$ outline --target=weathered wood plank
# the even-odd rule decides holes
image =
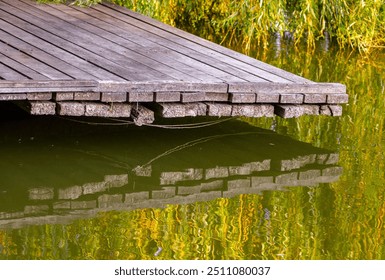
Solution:
[[[70,21],[76,21],[76,25],[86,29],[86,30],[120,45],[136,53],[139,53],[171,68],[168,70],[178,71],[187,74],[185,79],[192,80],[200,80],[204,81],[210,80],[214,82],[219,82],[223,81],[213,75],[209,76],[210,70],[216,69],[208,65],[201,63],[182,54],[172,49],[164,47],[149,40],[140,34],[140,30],[135,30],[135,33],[129,30],[124,29],[111,23],[96,18],[91,9],[75,9],[74,7],[62,6],[60,8],[60,12],[65,12],[66,19]],[[56,8],[56,5],[51,5],[51,7]]]
[[[181,92],[179,91],[158,91],[160,92],[155,92],[155,98],[154,100],[159,103],[170,102],[179,102],[181,98],[181,96],[180,98]]]
[[[80,47],[71,41],[65,40],[56,35],[56,32],[48,32],[28,22],[12,17],[12,23],[23,30],[45,39],[49,44],[42,42],[46,52],[52,55],[60,56],[60,58],[64,59],[80,69],[85,70],[97,78],[121,81],[124,79],[112,73],[113,72],[120,69],[115,66],[116,65],[110,63],[108,59],[104,59],[86,49]],[[20,11],[22,17],[29,18],[32,22],[31,16]],[[87,57],[87,60],[78,57]],[[107,69],[111,71],[103,70]],[[64,52],[61,48],[65,50]]]
[[[256,101],[256,95],[253,93],[246,93],[238,92],[234,93],[230,92],[230,102],[233,103],[255,103]]]
[[[0,75],[6,80],[22,80],[26,79],[43,80],[49,78],[45,76],[20,63],[4,55],[3,55],[0,50]]]
[[[84,79],[89,79],[95,77],[88,73],[81,70],[73,66],[69,63],[74,63],[78,66],[82,66],[86,61],[78,62],[80,61],[77,57],[73,55],[69,55],[68,52],[62,50],[60,46],[54,46],[46,40],[37,37],[35,34],[39,34],[40,30],[34,26],[25,22],[18,18],[5,12],[6,11],[14,12],[22,15],[19,15],[26,19],[34,20],[36,19],[27,14],[6,5],[2,5],[2,10],[0,10],[0,15],[2,19],[7,20],[13,23],[13,25],[7,24],[3,22],[0,24],[6,32],[11,32],[15,36],[17,36],[25,41],[30,43],[42,50],[50,53],[50,55],[47,55],[47,59],[42,61],[48,62],[50,57],[55,66],[60,66],[62,70],[70,76],[76,75],[74,76]],[[27,32],[24,32],[21,28],[31,29],[35,31],[33,35]],[[65,57],[66,62],[59,60],[52,59],[52,56],[61,58]],[[28,54],[37,56],[41,59],[41,52],[37,53],[35,52],[31,53]],[[15,44],[19,49],[19,42]],[[19,27],[13,26],[17,24]]]
[[[304,93],[304,101],[302,102],[309,104],[319,104],[326,103],[327,101],[327,94],[321,93],[314,93],[308,94],[310,93]]]
[[[332,104],[339,104],[348,103],[348,95],[344,93],[337,93],[335,94],[328,94],[327,97],[327,103]]]
[[[72,92],[57,92],[53,94],[53,98],[55,101],[59,101],[74,100],[74,93]]]
[[[280,94],[275,92],[271,92],[267,93],[257,93],[256,96],[256,103],[279,103],[280,99]]]
[[[304,101],[304,95],[300,94],[288,93],[284,93],[280,94],[280,101],[278,101],[282,104],[302,104]]]
[[[103,45],[107,45],[111,40],[114,44],[114,46],[111,45],[111,49],[119,53],[124,53],[126,57],[133,59],[138,62],[148,66],[162,73],[166,73],[171,77],[180,80],[194,80],[198,81],[206,77],[203,73],[194,69],[183,63],[178,62],[175,56],[171,56],[167,57],[167,50],[166,52],[159,50],[159,46],[154,45],[152,48],[145,48],[138,44],[142,38],[140,37],[134,42],[127,40],[122,37],[122,32],[115,31],[119,36],[116,35],[98,27],[84,22],[80,20],[76,20],[76,25],[85,28],[87,32],[91,32],[91,37],[96,34],[104,39],[99,39]],[[60,18],[67,20],[70,14],[64,14],[61,8],[59,12],[54,10],[48,12]],[[77,11],[69,7],[64,7],[67,8],[72,9],[71,14]],[[115,26],[110,30],[115,30],[119,27]],[[213,77],[211,80],[222,81]],[[96,18],[90,17],[90,19],[98,20]],[[48,7],[43,10],[46,12]],[[195,75],[191,75],[193,71]],[[194,76],[199,76],[198,78]]]
[[[195,102],[200,102],[205,101],[205,93],[203,92],[182,92],[180,102],[184,103]]]
[[[9,81],[5,80],[0,82],[0,88],[6,88],[10,87],[17,88],[35,88],[39,89],[48,88],[55,88],[60,87],[69,88],[71,87],[76,88],[81,87],[89,89],[91,88],[95,88],[98,86],[98,82],[91,80],[37,80],[39,81],[33,80],[29,80]]]
[[[46,64],[45,62],[49,63],[50,59],[54,58],[49,56],[38,48],[34,48],[20,39],[16,38],[1,30],[5,26],[11,26],[10,29],[16,29],[12,25],[4,24],[0,18],[0,37],[5,43],[0,42],[0,50],[2,54],[28,67],[37,72],[42,74],[48,78],[53,79],[71,79],[72,77]],[[55,61],[58,62],[58,66],[65,64],[63,61],[57,60]],[[40,55],[43,57],[40,59],[36,59],[33,55]]]
[[[33,5],[33,2],[25,1],[27,2],[20,1],[17,6],[20,8],[28,9],[28,13],[34,15],[35,19],[30,19],[42,29],[52,32],[60,32],[60,36],[65,39],[73,41],[76,41],[76,44],[97,54],[102,57],[110,59],[127,70],[124,71],[130,73],[126,76],[127,80],[131,77],[138,80],[156,80],[173,79],[171,69],[144,56],[134,52],[130,52],[129,50],[99,36],[88,32],[81,28],[79,28],[67,21],[62,19],[66,15],[48,6]],[[3,0],[9,4],[12,1]],[[178,75],[184,77],[180,72],[178,72]],[[50,15],[52,11],[55,15]]]
[[[101,100],[101,94],[98,92],[94,92],[91,91],[87,92],[75,92],[74,91],[72,100],[85,101],[96,101]]]
[[[229,92],[237,92],[263,94],[267,94],[271,92],[282,94],[328,94],[332,95],[337,94],[341,94],[344,96],[346,93],[346,86],[342,84],[336,83],[315,83],[311,84],[297,83],[288,84],[284,83],[250,83],[229,83]]]
[[[110,9],[99,5],[91,8],[93,9],[109,15],[118,20],[129,23],[131,27],[135,26],[142,29],[141,32],[148,32],[152,34],[147,37],[151,40],[161,37],[166,40],[161,41],[159,40],[155,41],[159,44],[166,44],[175,49],[178,48],[187,56],[193,58],[198,61],[200,61],[209,65],[213,65],[232,75],[229,77],[237,77],[244,80],[257,82],[268,81],[267,77],[270,73],[263,72],[266,76],[261,77],[255,74],[254,73],[260,71],[254,67],[249,67],[253,69],[240,69],[235,66],[240,62],[237,60],[233,60],[229,61],[229,57],[215,52],[207,53],[207,49],[199,45],[183,39],[173,34],[143,22],[127,16],[123,14],[117,13]],[[291,82],[278,76],[274,76],[275,79],[284,82]]]
[[[27,100],[44,101],[51,100],[53,96],[52,97],[52,93],[28,93],[26,94]]]
[[[154,92],[129,92],[127,97],[127,101],[130,102],[153,102],[154,100]]]
[[[233,69],[231,65],[224,65],[227,67],[217,67],[217,64],[221,62],[214,59],[206,54],[199,53],[193,49],[186,48],[183,44],[175,44],[163,37],[158,36],[156,29],[152,30],[154,32],[149,32],[146,28],[142,28],[133,24],[116,18],[119,14],[115,13],[107,14],[102,11],[96,10],[90,10],[79,8],[75,8],[87,14],[91,14],[106,23],[114,25],[114,29],[118,30],[120,36],[140,42],[142,44],[147,48],[152,48],[156,46],[157,49],[161,48],[162,49],[171,52],[173,61],[176,58],[182,62],[187,63],[203,73],[207,74],[205,80],[210,80],[217,81],[218,79],[222,80],[239,81],[245,81],[244,77],[239,77],[241,76],[230,72],[238,71]],[[241,72],[241,74],[255,81],[264,81],[263,79],[257,78],[249,73]],[[119,21],[119,26],[124,27],[124,29],[118,29],[120,28],[115,26],[117,21]]]
[[[27,77],[14,70],[6,65],[0,63],[0,76],[3,81],[3,79],[10,80],[15,80],[26,79]],[[0,61],[2,61],[1,56],[0,59],[1,59]]]
[[[9,93],[4,94],[0,93],[0,101],[9,101],[22,100],[26,100],[27,98],[27,94],[23,93]]]
[[[44,38],[44,41],[37,40],[35,47],[42,47],[46,53],[61,58],[75,67],[88,73],[88,78],[92,78],[90,75],[97,78],[115,80],[123,80],[122,78],[102,68],[103,64],[108,64],[108,60],[103,61],[96,55],[82,48],[71,42],[58,37],[55,33],[50,33],[30,23],[21,20],[17,18],[12,18],[12,23],[16,26],[23,30],[41,38]],[[89,55],[87,60],[78,57],[85,53]],[[86,77],[76,76],[79,79]],[[30,44],[33,41],[27,40]]]
[[[205,50],[204,53],[207,53],[207,49],[214,51],[219,57],[217,58],[221,59],[225,56],[233,59],[231,63],[235,61],[242,62],[239,66],[242,69],[246,64],[260,69],[264,72],[270,73],[276,76],[281,77],[289,81],[299,83],[314,83],[312,81],[293,74],[273,66],[254,59],[250,57],[226,48],[199,37],[193,35],[189,33],[162,23],[158,21],[113,4],[107,3],[103,3],[104,6],[129,16],[148,25],[164,30],[166,35],[173,34],[172,38],[177,42],[180,42],[183,38],[184,44],[187,39],[191,45],[191,49],[196,49],[200,46],[203,46]]]
[[[125,92],[102,92],[101,97],[101,101],[104,102],[126,102],[127,100],[127,93]]]
[[[22,93],[45,92],[55,92],[57,91],[62,92],[87,91],[91,91],[97,87],[98,83],[94,81],[72,80],[50,80],[42,81],[30,80],[14,81],[0,80],[0,93]]]
[[[229,94],[227,93],[220,93],[210,92],[206,92],[205,97],[205,101],[220,102],[225,102],[229,101]]]
[[[97,54],[99,58],[101,57],[107,60],[112,60],[111,64],[114,66],[114,74],[129,79],[141,80],[156,79],[171,79],[171,77],[167,75],[154,70],[120,53],[113,51],[114,44],[110,42],[106,45],[101,45],[100,39],[96,36],[92,36],[75,28],[68,23],[34,8],[32,6],[26,5],[31,8],[27,11],[35,16],[28,18],[30,22],[38,26],[41,30],[45,30],[55,34],[55,33],[59,33],[61,38],[65,39],[68,41],[75,41],[78,46]],[[87,56],[82,59],[88,60]],[[18,2],[23,6],[25,4]],[[107,61],[104,62],[108,65]]]
[[[210,92],[227,93],[227,84],[223,83],[215,83],[180,81],[169,81],[165,80],[163,81],[142,81],[144,82],[138,81],[117,82],[111,81],[100,81],[98,86],[97,91],[104,92],[128,92],[132,93],[141,92],[203,92]]]

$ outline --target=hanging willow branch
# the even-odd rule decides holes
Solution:
[[[375,49],[385,47],[385,2],[381,0],[280,0],[226,0],[222,1],[214,0],[114,0],[112,2],[158,19],[168,24],[182,28],[192,33],[199,31],[199,35],[224,44],[228,46],[242,46],[247,54],[253,44],[258,44],[268,48],[270,36],[287,37],[293,40],[295,45],[306,43],[310,50],[315,48],[315,43],[318,39],[326,37],[336,40],[341,48],[350,47],[364,53],[368,53]],[[74,1],[58,0],[38,0],[38,2],[64,3],[84,6],[88,6],[102,2],[102,0],[78,0]]]

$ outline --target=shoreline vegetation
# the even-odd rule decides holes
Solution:
[[[192,33],[198,33],[207,39],[218,42],[226,46],[241,46],[247,54],[253,45],[257,44],[268,48],[272,38],[292,41],[295,46],[301,46],[305,43],[309,51],[314,50],[318,40],[329,40],[337,42],[341,49],[348,48],[355,49],[364,54],[368,54],[377,49],[385,49],[385,2],[381,0],[274,0],[267,1],[259,0],[199,0],[195,1],[183,0],[111,0],[110,2],[126,7],[143,14],[157,19]],[[78,0],[74,1],[62,0],[36,0],[41,3],[64,3],[83,6],[89,6],[102,2],[102,0]]]

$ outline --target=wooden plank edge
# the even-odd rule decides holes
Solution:
[[[229,86],[228,92],[233,93],[241,92],[246,93],[253,93],[257,94],[260,93],[264,94],[272,92],[282,94],[346,94],[346,86],[342,84],[338,83],[315,83],[311,84],[305,83],[282,83],[256,82],[258,83],[250,82],[233,82],[228,84]]]
[[[22,88],[26,87],[35,88],[60,87],[94,87],[98,86],[98,82],[93,80],[22,80],[14,81],[4,80],[0,80],[0,88],[7,87]]]
[[[36,93],[45,93],[66,92],[87,92],[92,91],[95,89],[92,87],[55,87],[39,88],[35,88],[23,87],[15,88],[9,87],[11,88],[0,88],[0,95],[3,94],[15,94]]]
[[[188,82],[172,80],[170,81],[145,81],[141,82],[131,81],[124,82],[108,81],[99,81],[99,86],[94,90],[101,92],[128,92],[132,93],[139,92],[179,92],[205,92],[228,93],[228,84],[223,82],[224,83],[210,82]]]

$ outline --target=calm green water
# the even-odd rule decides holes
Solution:
[[[228,120],[205,128],[176,130],[150,127],[115,126],[94,126],[57,118],[33,118],[20,114],[1,114],[0,119],[0,259],[385,259],[384,228],[385,205],[384,144],[383,126],[384,122],[385,53],[376,53],[366,60],[354,53],[337,51],[323,42],[315,53],[311,54],[280,44],[265,53],[256,46],[252,56],[313,80],[325,82],[339,82],[347,85],[350,100],[341,118],[305,116],[298,119],[258,119]]]

